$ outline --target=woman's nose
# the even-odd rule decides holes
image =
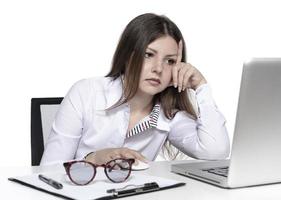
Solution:
[[[152,70],[152,71],[157,73],[161,73],[163,69],[163,65],[162,61],[160,61],[156,60],[153,65]]]

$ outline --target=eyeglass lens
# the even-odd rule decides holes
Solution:
[[[121,182],[125,181],[128,177],[130,173],[131,169],[130,170],[131,166],[130,164],[127,160],[117,159],[118,160],[114,160],[108,163],[107,164],[105,170],[108,177],[108,178],[114,182]]]
[[[69,170],[70,176],[73,182],[74,182],[77,184],[84,185],[90,182],[93,178],[96,172],[95,168],[91,165],[89,163],[83,162],[78,162],[73,164],[72,164]]]

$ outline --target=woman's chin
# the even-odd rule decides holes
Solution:
[[[161,92],[162,90],[158,88],[146,88],[142,90],[143,93],[149,95],[153,96]]]

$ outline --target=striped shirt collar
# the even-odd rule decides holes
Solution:
[[[152,128],[156,128],[160,112],[160,104],[155,104],[150,114],[142,120],[137,124],[130,130],[128,132],[126,135],[126,138],[128,138],[140,133],[141,133],[148,129]]]

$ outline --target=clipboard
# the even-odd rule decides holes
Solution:
[[[66,178],[66,176],[58,173],[44,173],[44,175],[53,179],[59,181],[63,184],[63,189],[58,190],[39,180],[38,178],[38,174],[27,175],[27,176],[12,177],[7,180],[9,180],[37,190],[43,192],[59,197],[66,199],[75,200],[88,200],[93,199],[100,200],[115,199],[130,196],[136,195],[140,195],[145,193],[156,192],[163,190],[170,189],[186,185],[184,183],[173,180],[160,177],[144,175],[140,174],[132,174],[129,180],[123,183],[112,183],[105,178],[107,177],[103,177],[103,173],[96,173],[101,175],[96,180],[86,186],[79,186],[71,184]]]

